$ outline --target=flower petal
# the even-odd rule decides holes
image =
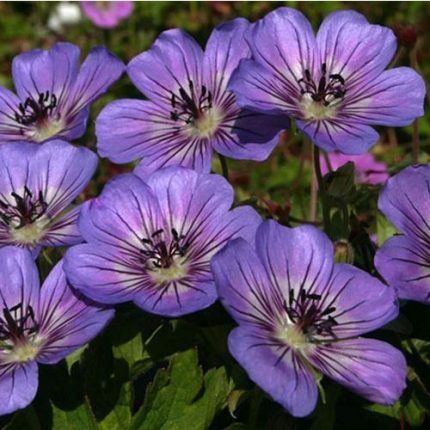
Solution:
[[[30,305],[35,310],[39,300],[39,274],[33,258],[29,251],[17,247],[7,246],[0,249],[0,305],[2,309],[8,308],[9,309],[21,304],[24,314]]]
[[[330,152],[336,150],[344,154],[352,155],[356,155],[364,153],[368,151],[370,147],[377,143],[379,135],[372,127],[355,121],[339,118],[339,119],[315,121],[305,121],[297,120],[296,124],[312,141],[316,145],[325,150]]]
[[[52,221],[52,223],[47,226],[44,234],[39,243],[42,246],[48,247],[65,246],[71,246],[82,242],[83,240],[78,227],[78,218],[80,214],[81,206],[80,205],[61,215]]]
[[[54,94],[57,100],[57,105],[68,99],[71,87],[78,75],[80,50],[77,46],[70,43],[61,42],[55,44],[51,49],[47,50],[35,49],[19,55],[15,57],[12,63],[12,73],[17,93],[21,101],[25,101],[28,97],[38,100],[40,94],[48,92]]]
[[[411,68],[405,67],[400,67],[385,71],[370,81],[367,85],[363,84],[359,90],[354,91],[353,95],[348,95],[345,100],[345,105],[342,109],[342,114],[359,121],[364,124],[391,126],[405,126],[410,124],[418,117],[424,115],[424,101],[426,90],[425,84],[423,78]]]
[[[12,413],[27,406],[32,402],[36,395],[38,387],[38,370],[37,363],[33,361],[23,364],[19,364],[10,366],[6,365],[0,365],[0,416]]]
[[[103,47],[97,47],[92,49],[82,65],[76,80],[71,91],[70,97],[65,106],[66,115],[71,118],[85,108],[103,94],[117,80],[121,77],[125,67],[121,60]]]
[[[386,280],[390,286],[396,289],[399,298],[409,300],[416,300],[425,303],[430,303],[430,260],[428,252],[428,246],[423,246],[418,242],[404,236],[394,236],[386,241],[378,250],[375,256],[375,265],[379,272]]]
[[[296,299],[302,289],[306,292],[320,294],[324,291],[333,270],[333,245],[325,234],[313,226],[302,226],[291,229],[284,227],[273,221],[267,221],[262,223],[257,232],[256,247],[258,255],[270,277],[272,283],[287,301],[292,290]]]
[[[156,231],[163,228],[164,224],[158,203],[150,188],[139,178],[131,173],[117,176],[108,182],[100,196],[85,203],[81,210],[79,225],[82,236],[89,242],[95,242],[101,245],[111,245],[124,252],[133,254],[141,249],[141,239],[150,237]]]
[[[318,396],[317,386],[311,373],[292,350],[284,346],[274,347],[266,346],[258,334],[244,327],[240,327],[233,330],[228,339],[229,350],[234,357],[246,371],[250,378],[259,386],[293,415],[297,417],[302,417],[310,414],[315,408]]]
[[[130,61],[127,67],[127,71],[128,75],[136,87],[152,101],[166,106],[171,107],[171,102],[172,92],[178,95],[179,87],[189,90],[189,82],[192,81],[195,88],[200,88],[202,84],[201,77],[201,72],[203,60],[203,51],[194,39],[182,30],[178,29],[171,29],[163,32],[148,51],[141,53]]]
[[[21,132],[22,125],[17,123],[15,115],[19,112],[19,105],[21,102],[16,95],[4,87],[0,86],[0,139],[4,142],[25,140],[25,138]]]
[[[410,236],[410,238],[428,246],[430,243],[430,221],[428,221],[430,214],[430,165],[417,165],[408,167],[389,179],[379,195],[378,203],[378,207],[395,226],[401,232]]]
[[[336,11],[325,18],[317,34],[316,40],[320,52],[321,62],[326,62],[328,74],[341,74],[348,86],[348,92],[353,91],[361,85],[363,81],[370,80],[381,73],[388,65],[394,55],[397,46],[396,39],[391,29],[377,25],[370,25],[364,16],[354,11]]]
[[[54,140],[39,146],[37,152],[34,157],[30,160],[29,171],[30,180],[28,185],[31,191],[36,195],[38,191],[42,192],[45,201],[48,205],[48,212],[50,216],[55,216],[69,205],[85,188],[92,177],[96,169],[98,161],[97,156],[91,151],[81,146],[76,147],[66,142],[58,140]]]
[[[216,27],[211,34],[207,43],[204,55],[203,65],[204,81],[205,85],[213,91],[212,96],[215,100],[226,91],[226,88],[231,75],[238,65],[240,60],[250,56],[250,50],[245,38],[245,34],[249,27],[249,22],[243,18],[237,18],[231,21],[226,22]]]
[[[63,268],[63,263],[61,260],[50,272],[43,285],[41,291],[39,306],[35,314],[39,325],[38,335],[45,340],[40,354],[36,360],[45,364],[53,364],[59,361],[94,338],[114,316],[114,310],[104,308],[99,305],[92,303],[77,295],[68,284]]]
[[[332,328],[333,335],[339,339],[354,337],[377,329],[396,318],[398,314],[398,302],[394,288],[382,284],[378,279],[359,269],[347,264],[336,264],[331,278],[318,303],[321,309],[334,309],[329,315],[337,322]]]
[[[337,382],[372,402],[384,404],[393,404],[400,396],[406,386],[407,364],[401,352],[387,343],[378,340],[358,338],[356,339],[317,346],[312,356],[308,357],[314,366],[322,372]]]

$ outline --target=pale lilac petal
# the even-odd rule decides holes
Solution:
[[[424,99],[426,91],[425,83],[422,77],[412,69],[407,67],[400,67],[382,72],[379,76],[373,79],[366,84],[362,84],[360,88],[354,91],[354,94],[345,98],[345,106],[341,113],[364,124],[390,126],[404,126],[409,125],[418,117],[424,115]]]
[[[59,105],[70,96],[71,87],[78,75],[80,50],[77,46],[70,43],[61,42],[54,45],[51,49],[47,50],[35,49],[19,55],[15,57],[12,63],[12,74],[17,93],[22,102],[30,97],[37,101],[40,94],[48,92],[53,95],[54,93]]]
[[[25,363],[8,365],[0,364],[0,416],[12,413],[29,405],[33,400],[35,398],[38,387],[38,372],[37,363],[33,361]]]
[[[283,346],[269,346],[260,338],[259,333],[244,327],[240,327],[233,330],[229,336],[228,341],[229,351],[245,370],[253,381],[294,416],[301,417],[308,415],[313,411],[316,405],[318,396],[318,390],[313,375],[297,355],[290,348]]]
[[[317,346],[312,354],[308,356],[313,365],[323,373],[342,385],[353,391],[372,402],[390,405],[397,401],[406,387],[407,364],[401,352],[387,343],[378,340],[358,338],[330,344],[322,344]]]
[[[63,268],[63,263],[61,260],[50,272],[41,289],[40,302],[35,315],[39,325],[38,335],[44,342],[41,352],[37,358],[39,362],[46,364],[53,364],[59,361],[94,338],[114,316],[114,310],[106,309],[79,296],[72,290],[67,281]]]
[[[154,102],[159,103],[165,106],[171,106],[171,98],[172,92],[178,93],[180,87],[187,89],[189,88],[189,82],[192,81],[195,88],[200,88],[202,83],[201,73],[203,58],[203,51],[194,39],[180,29],[173,29],[162,32],[150,49],[131,60],[127,67],[127,72],[131,80],[140,91]]]
[[[332,119],[334,120],[307,121],[297,120],[296,122],[298,127],[312,140],[314,144],[327,151],[332,151],[337,150],[345,154],[352,155],[361,154],[368,151],[370,147],[377,143],[379,136],[377,132],[370,126],[346,119]]]
[[[348,86],[348,93],[358,90],[363,83],[379,75],[388,65],[394,55],[397,46],[396,39],[391,29],[382,26],[369,24],[364,16],[354,11],[336,11],[325,18],[317,34],[317,42],[321,59],[324,59],[329,74],[341,74]]]
[[[430,257],[428,251],[428,245],[424,246],[412,238],[401,236],[394,236],[386,241],[377,251],[375,258],[375,265],[380,274],[383,276],[390,286],[396,289],[399,298],[409,300],[415,300],[429,304],[430,302]]]

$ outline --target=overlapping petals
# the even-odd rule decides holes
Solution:
[[[80,225],[82,235],[88,243],[73,247],[67,252],[65,269],[70,282],[81,292],[94,300],[104,303],[116,303],[132,300],[140,307],[150,312],[170,316],[184,315],[209,306],[216,300],[217,295],[209,264],[212,256],[230,240],[239,237],[252,241],[260,218],[251,207],[240,207],[230,211],[233,198],[233,189],[221,176],[200,173],[182,168],[171,167],[159,171],[144,180],[133,174],[126,174],[113,179],[105,188],[99,197],[85,204],[81,212]]]
[[[141,169],[146,175],[164,166],[178,165],[209,173],[213,149],[224,156],[240,159],[265,160],[276,145],[280,131],[289,125],[286,116],[270,116],[239,108],[233,95],[227,88],[230,77],[241,58],[247,58],[250,54],[244,35],[248,31],[249,23],[241,18],[218,26],[209,38],[205,52],[189,35],[178,29],[168,30],[161,34],[150,49],[134,58],[127,67],[129,77],[140,91],[148,97],[150,101],[130,100],[118,100],[106,106],[97,119],[96,126],[99,154],[117,163],[123,163],[142,158]]]
[[[11,413],[30,404],[36,394],[38,386],[38,373],[37,362],[48,364],[55,363],[82,346],[98,334],[113,316],[113,310],[108,310],[81,298],[70,289],[62,269],[62,261],[54,268],[40,290],[37,268],[29,251],[13,247],[5,247],[0,250],[0,299],[2,310],[0,321],[0,415]]]
[[[423,115],[423,105],[425,93],[424,80],[413,69],[401,67],[385,71],[396,50],[395,36],[390,29],[368,23],[363,15],[352,11],[336,11],[325,19],[315,37],[309,22],[300,12],[287,8],[279,8],[257,22],[248,34],[253,60],[243,60],[232,76],[230,87],[236,95],[239,105],[259,112],[286,113],[296,119],[298,127],[311,138],[316,145],[327,151],[337,150],[345,154],[362,154],[378,141],[378,134],[371,125],[400,126],[411,124],[415,118]]]
[[[313,367],[369,400],[385,404],[393,404],[405,389],[406,363],[401,353],[387,343],[357,337],[382,326],[397,316],[398,310],[394,289],[386,286],[366,273],[349,265],[334,265],[332,244],[325,235],[313,227],[304,226],[289,230],[272,221],[265,221],[257,230],[255,248],[240,238],[232,242],[213,258],[212,268],[221,300],[239,325],[231,334],[229,340],[229,350],[254,381],[295,416],[306,416],[314,409],[317,399],[317,388],[309,366]]]

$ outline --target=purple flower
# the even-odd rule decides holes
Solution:
[[[0,145],[0,247],[7,245],[14,245],[28,248],[37,252],[39,247],[72,245],[82,241],[77,225],[77,218],[79,214],[79,206],[65,212],[76,197],[84,190],[94,173],[97,166],[97,156],[91,151],[83,147],[77,147],[59,140],[54,140],[41,145],[36,145],[28,143],[13,143],[6,145]]]
[[[132,1],[81,1],[80,4],[83,12],[96,26],[109,29],[117,26],[123,19],[127,18],[131,15],[134,6]]]
[[[255,248],[241,239],[234,240],[212,259],[212,269],[220,298],[239,326],[233,330],[228,339],[229,350],[246,371],[252,380],[295,416],[305,416],[312,412],[316,404],[318,393],[315,374],[320,372],[369,400],[376,403],[390,404],[396,401],[405,387],[407,369],[404,357],[397,349],[384,342],[359,336],[380,327],[397,316],[398,310],[394,291],[366,273],[350,265],[333,263],[333,245],[323,233],[310,225],[291,229],[281,226],[273,221],[266,221],[258,228]]]
[[[104,309],[81,298],[72,291],[67,282],[60,262],[53,269],[40,289],[38,272],[35,264],[29,252],[15,247],[0,248],[0,299],[1,303],[0,324],[0,415],[9,414],[30,404],[36,395],[38,384],[38,363],[47,364],[55,364],[96,336],[113,317],[115,311]]]
[[[15,57],[12,64],[12,73],[17,95],[5,88],[0,86],[0,138],[2,142],[17,141],[26,141],[38,143],[54,138],[61,138],[67,140],[73,140],[83,135],[88,117],[90,104],[106,91],[110,85],[120,77],[123,71],[123,63],[104,48],[100,47],[93,49],[80,68],[79,63],[80,49],[71,43],[58,43],[48,50],[35,49]]]
[[[245,206],[229,211],[233,201],[233,189],[223,177],[216,175],[200,174],[192,170],[176,167],[169,167],[152,174],[146,182],[134,174],[124,174],[111,180],[98,198],[84,204],[81,212],[80,223],[81,233],[88,243],[72,247],[67,253],[65,259],[65,270],[72,285],[93,300],[110,304],[132,301],[148,312],[169,316],[183,315],[208,307],[217,299],[216,289],[210,269],[210,261],[213,255],[225,245],[228,240],[239,237],[252,240],[261,217],[251,208]]]
[[[375,258],[375,264],[378,270],[391,286],[395,287],[400,298],[414,300],[430,304],[430,256],[429,252],[430,236],[430,165],[419,165],[406,168],[396,175],[390,178],[381,192],[378,203],[379,208],[389,220],[402,234],[388,239],[377,252]]]
[[[237,19],[217,27],[210,37],[204,52],[191,36],[178,29],[163,32],[155,42],[151,49],[135,57],[127,67],[127,73],[138,89],[148,97],[149,101],[129,99],[115,101],[106,106],[97,119],[96,126],[99,154],[117,163],[125,163],[144,157],[140,167],[146,174],[163,166],[180,165],[204,172],[210,172],[212,150],[225,156],[240,159],[265,160],[277,143],[280,131],[288,125],[288,118],[279,116],[269,116],[241,109],[237,105],[234,95],[226,89],[230,77],[240,60],[251,55],[244,36],[249,24],[245,19]]]
[[[368,153],[359,155],[346,155],[336,152],[327,154],[330,168],[327,165],[325,157],[322,155],[320,156],[321,170],[323,175],[327,174],[330,170],[335,171],[348,162],[352,162],[354,166],[355,179],[356,183],[375,185],[385,183],[389,176],[387,170],[387,166],[385,163],[376,161],[373,155]]]
[[[368,23],[364,16],[353,11],[340,11],[330,14],[323,22],[316,37],[308,20],[298,11],[287,8],[279,8],[257,22],[247,36],[254,59],[243,60],[232,78],[230,88],[235,92],[239,105],[262,112],[285,113],[296,119],[297,126],[318,146],[327,151],[337,150],[347,154],[362,154],[378,141],[378,134],[370,125],[401,126],[411,124],[416,117],[423,115],[423,105],[425,93],[425,81],[413,70],[404,66],[384,71],[390,62],[396,50],[396,38],[390,29]]]

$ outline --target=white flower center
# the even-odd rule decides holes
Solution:
[[[327,106],[320,102],[315,102],[309,94],[304,94],[299,104],[302,112],[303,119],[308,120],[318,120],[335,118],[337,113],[338,107],[340,103],[338,102],[331,103]]]
[[[46,224],[45,222],[39,222],[37,221],[30,224],[25,225],[20,228],[11,228],[10,233],[13,240],[17,243],[28,245],[36,245],[40,240],[44,232],[44,228]]]
[[[279,340],[287,344],[292,348],[297,351],[302,352],[309,347],[310,343],[308,338],[303,332],[297,325],[289,323],[280,327],[277,332],[277,336]]]
[[[185,277],[187,273],[188,269],[188,265],[183,258],[175,258],[170,266],[165,268],[161,267],[153,267],[152,265],[149,271],[150,275],[154,282],[158,284],[162,284],[166,282],[169,282],[181,279]]]
[[[204,113],[198,118],[188,125],[188,131],[189,135],[193,137],[208,138],[212,137],[216,132],[222,121],[223,116],[219,110],[215,106],[213,108]]]

